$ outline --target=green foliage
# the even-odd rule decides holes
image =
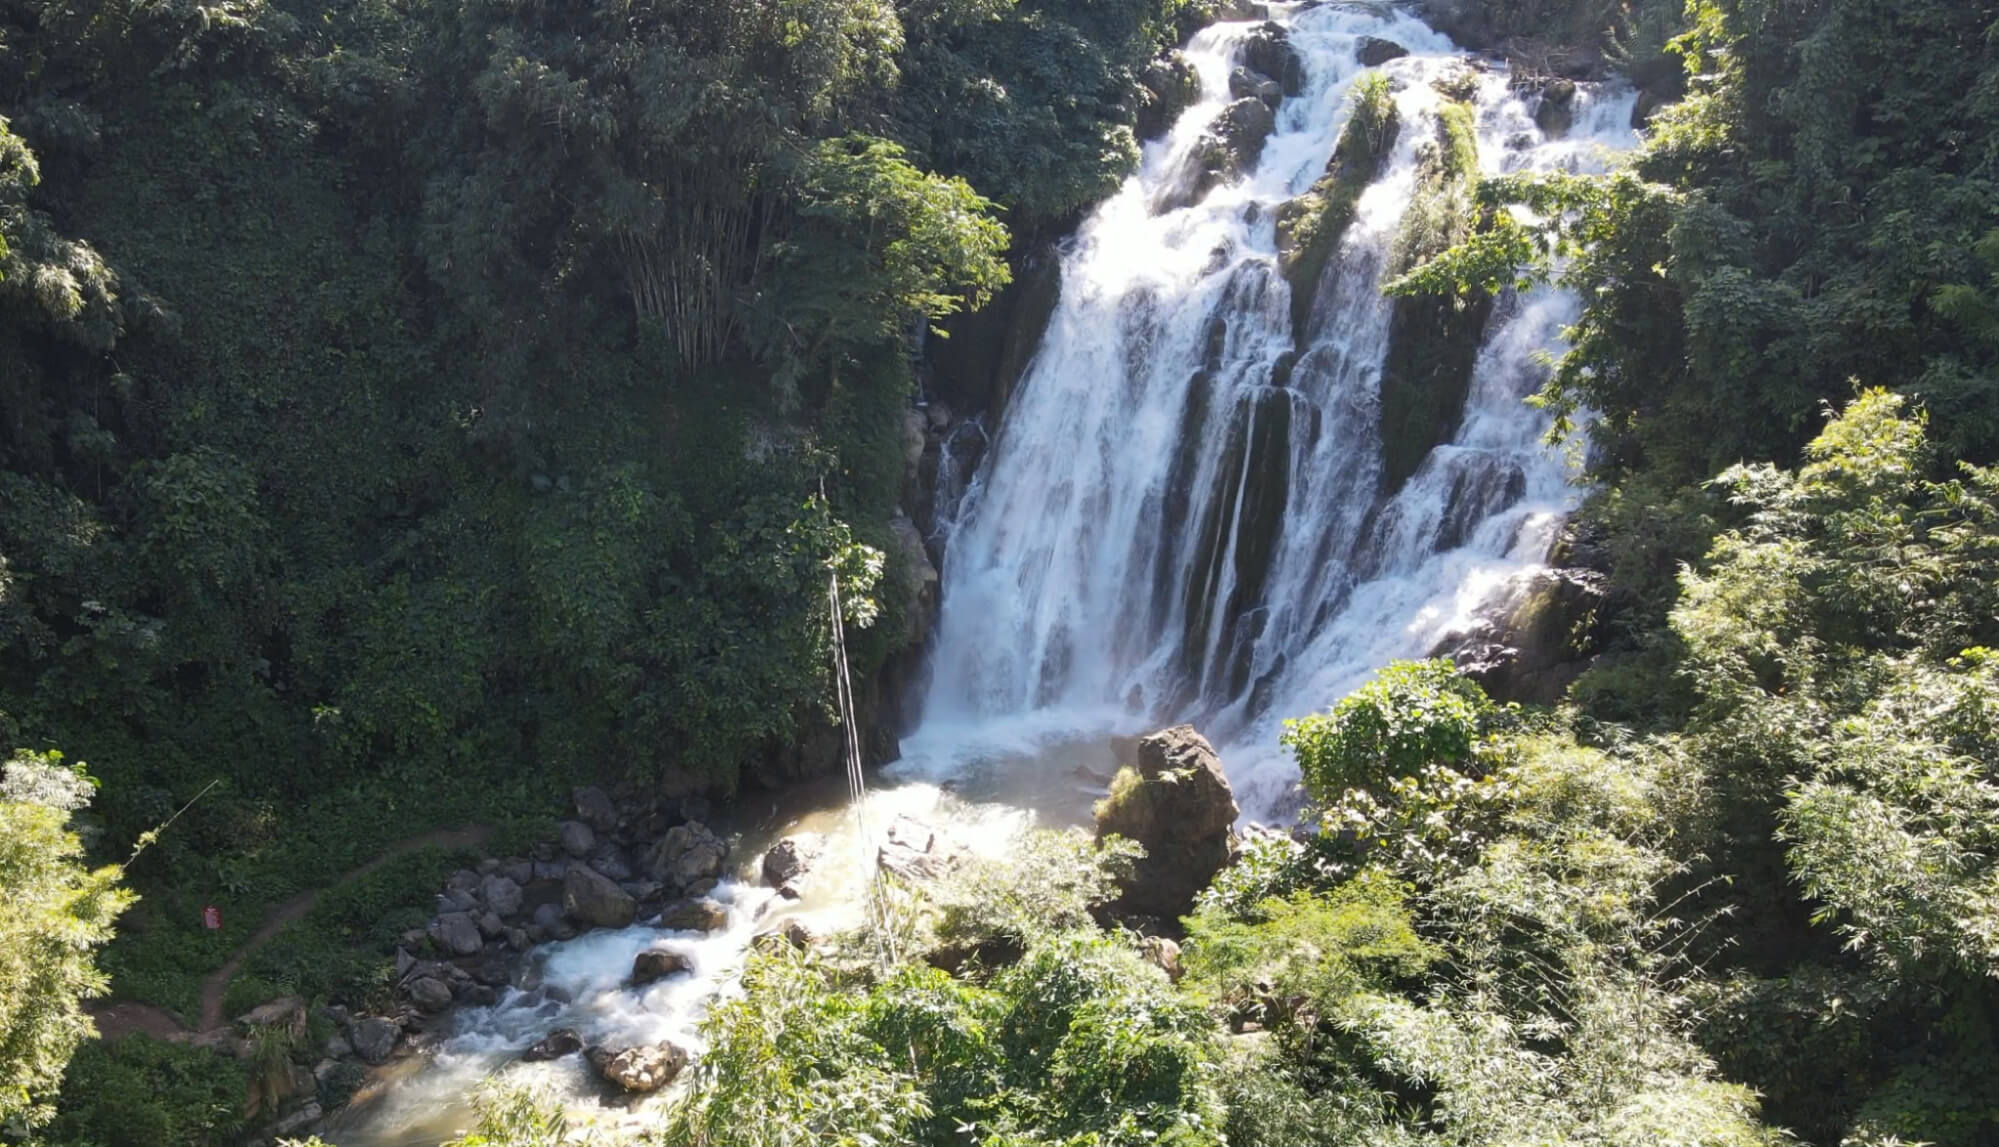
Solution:
[[[1392,663],[1361,689],[1341,700],[1330,712],[1286,722],[1282,741],[1296,756],[1308,790],[1320,800],[1332,800],[1348,788],[1368,786],[1415,774],[1429,765],[1475,770],[1477,751],[1486,725],[1496,711],[1477,684],[1459,674],[1448,660]]]
[[[63,766],[59,754],[22,753],[7,761],[0,782],[0,884],[7,892],[0,900],[0,1080],[0,1121],[35,1126],[51,1117],[49,1102],[75,1049],[94,1030],[81,1002],[106,990],[106,977],[96,968],[95,952],[111,935],[112,922],[134,897],[122,888],[122,868],[86,866],[83,846],[71,824],[73,815],[89,801],[93,785],[80,766]]]
[[[334,999],[356,1003],[379,1002],[389,990],[394,970],[393,952],[404,931],[422,927],[434,912],[435,893],[451,873],[476,858],[470,854],[427,848],[396,857],[366,875],[324,893],[306,917],[285,927],[252,956],[244,971],[263,982],[310,999]]]
[[[474,1102],[478,1115],[477,1126],[470,1133],[452,1140],[443,1147],[556,1147],[589,1142],[588,1137],[573,1135],[559,1105],[550,1097],[521,1086],[491,1085],[476,1096]]]
[[[1164,978],[1125,945],[1106,936],[1047,936],[983,987],[956,981],[931,968],[905,966],[871,987],[845,991],[825,967],[788,953],[758,958],[745,975],[745,998],[721,1004],[705,1030],[712,1048],[697,1067],[694,1091],[675,1109],[659,1142],[756,1145],[839,1142],[976,1143],[994,1147],[1039,1142],[1070,1144],[1217,1144],[1219,1112],[1209,1074],[1211,1022],[1201,1007],[1175,997]]]
[[[1185,960],[1189,985],[1218,999],[1248,998],[1260,983],[1280,996],[1304,996],[1325,1006],[1362,990],[1376,989],[1417,977],[1437,955],[1416,933],[1405,900],[1409,890],[1375,871],[1321,894],[1302,890],[1287,897],[1266,899],[1256,907],[1254,923],[1243,923],[1216,912],[1201,912],[1189,918]]]
[[[49,1147],[156,1147],[160,1144],[188,1144],[194,1147],[224,1147],[245,1129],[244,1104],[249,1081],[245,1065],[207,1049],[160,1041],[135,1033],[112,1043],[93,1041],[80,1047],[62,1084],[68,1101],[41,1141]]]
[[[1129,879],[1135,860],[1143,855],[1143,847],[1115,835],[1098,844],[1082,828],[1063,831],[1031,830],[1005,858],[976,858],[954,873],[928,894],[937,906],[935,937],[943,946],[974,952],[997,943],[1023,950],[1046,936],[1092,927],[1092,910],[1117,898],[1120,879]]]

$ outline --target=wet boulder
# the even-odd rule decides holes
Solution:
[[[400,1026],[385,1018],[369,1016],[358,1019],[350,1026],[348,1038],[358,1056],[370,1065],[379,1065],[389,1060],[402,1033]]]
[[[409,999],[421,1009],[428,1012],[440,1012],[449,1007],[454,997],[452,989],[445,983],[431,976],[419,976],[409,982],[405,989]]]
[[[1481,609],[1469,630],[1446,639],[1432,652],[1432,656],[1448,656],[1496,701],[1541,705],[1559,704],[1573,681],[1591,664],[1603,641],[1607,603],[1604,574],[1589,569],[1559,568],[1539,571],[1515,581]]]
[[[563,888],[563,911],[572,921],[585,926],[617,928],[629,926],[636,916],[636,900],[613,881],[588,867],[578,865],[570,869],[565,878]]]
[[[1371,36],[1360,36],[1356,46],[1356,59],[1364,67],[1378,67],[1390,61],[1410,55],[1408,49],[1396,42]]]
[[[673,1081],[687,1065],[690,1056],[685,1050],[669,1042],[636,1046],[615,1050],[604,1048],[592,1048],[587,1054],[590,1063],[605,1079],[629,1092],[646,1093],[657,1091]]]
[[[783,891],[808,872],[824,850],[824,840],[819,834],[807,832],[786,837],[780,840],[767,851],[762,862],[762,871],[766,884]]]
[[[683,900],[668,906],[659,914],[658,926],[666,930],[712,932],[727,928],[729,911],[723,905],[712,899],[702,897]]]
[[[663,948],[652,948],[641,952],[635,957],[629,982],[634,986],[642,986],[692,969],[691,961],[681,953]]]
[[[700,880],[719,877],[727,851],[727,844],[698,820],[671,828],[655,845],[646,856],[645,869],[650,878],[675,888],[684,888]]]
[[[522,1058],[529,1062],[542,1062],[557,1059],[581,1050],[583,1046],[581,1036],[573,1029],[561,1028],[553,1031],[527,1049]]]
[[[1232,858],[1232,828],[1239,811],[1218,758],[1210,744],[1191,726],[1183,725],[1153,733],[1139,741],[1137,768],[1122,770],[1096,814],[1096,837],[1123,836],[1146,848],[1112,909],[1119,916],[1144,916],[1172,922],[1192,910],[1194,898]]]
[[[1573,125],[1576,106],[1577,85],[1571,79],[1557,78],[1544,85],[1534,108],[1534,119],[1545,135],[1551,138],[1560,138],[1568,135]]]
[[[1283,100],[1282,86],[1268,77],[1244,67],[1237,67],[1230,73],[1229,84],[1231,96],[1235,98],[1254,98],[1260,100],[1273,109]]]
[[[1185,111],[1200,100],[1201,84],[1198,72],[1183,53],[1174,51],[1152,62],[1140,76],[1141,102],[1137,124],[1139,137],[1144,140],[1156,139],[1168,132]]]
[[[1295,46],[1290,43],[1288,31],[1281,25],[1266,21],[1241,42],[1237,59],[1244,67],[1278,82],[1285,97],[1302,95],[1304,80],[1303,61]]]

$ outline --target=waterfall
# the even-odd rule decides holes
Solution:
[[[1383,7],[1331,4],[1274,14],[1304,66],[1299,91],[1279,104],[1275,129],[1252,170],[1183,207],[1205,134],[1229,104],[1229,76],[1260,23],[1220,23],[1188,45],[1205,94],[1064,247],[1059,307],[957,512],[942,570],[943,601],[922,725],[904,742],[913,775],[950,773],[984,744],[1194,720],[1220,745],[1247,810],[1274,809],[1295,776],[1275,744],[1280,720],[1324,708],[1390,658],[1425,655],[1511,579],[1538,567],[1576,497],[1569,460],[1542,442],[1546,420],[1522,401],[1539,386],[1577,302],[1552,287],[1500,298],[1492,310],[1456,427],[1396,489],[1383,470],[1383,374],[1394,306],[1380,292],[1443,98],[1432,82],[1467,68],[1466,56],[1414,17]],[[1278,269],[1277,210],[1320,176],[1344,126],[1366,36],[1397,43],[1410,53],[1385,64],[1402,130],[1360,199],[1301,330],[1293,331],[1291,289]],[[1565,133],[1545,134],[1502,68],[1479,65],[1472,87],[1482,171],[1595,169],[1633,142],[1630,92],[1581,85]]]
[[[1566,458],[1541,443],[1546,420],[1526,404],[1578,303],[1550,287],[1496,301],[1450,433],[1397,484],[1384,466],[1382,389],[1395,307],[1380,294],[1442,97],[1431,82],[1466,66],[1464,55],[1421,22],[1387,8],[1338,3],[1276,12],[1303,69],[1253,169],[1188,203],[1205,133],[1227,107],[1230,71],[1259,24],[1227,22],[1200,33],[1188,48],[1206,93],[1065,246],[1059,307],[1002,420],[961,425],[939,461],[932,545],[944,545],[943,596],[923,725],[904,739],[904,759],[867,798],[871,824],[912,816],[982,855],[1002,855],[1029,823],[1085,823],[1116,762],[1109,737],[1192,719],[1219,745],[1245,810],[1259,816],[1280,808],[1296,774],[1277,745],[1278,721],[1326,707],[1388,659],[1424,655],[1516,578],[1537,570],[1576,494]],[[826,931],[853,924],[879,841],[859,839],[835,801],[740,841],[734,869],[713,894],[728,910],[729,926],[709,935],[663,932],[646,924],[541,946],[495,1005],[458,1011],[431,1053],[390,1069],[326,1133],[348,1147],[432,1144],[467,1123],[466,1092],[492,1072],[551,1087],[598,1125],[643,1122],[643,1110],[601,1105],[590,1072],[575,1056],[542,1065],[516,1062],[524,1047],[557,1026],[575,1026],[589,1042],[671,1039],[700,1052],[699,1021],[717,992],[730,991],[753,934],[799,917]],[[1345,124],[1363,36],[1409,49],[1387,65],[1402,126],[1318,284],[1303,330],[1294,332],[1290,286],[1278,270],[1277,210],[1318,179]],[[1629,92],[1581,86],[1566,134],[1550,139],[1498,69],[1475,78],[1479,161],[1486,172],[1592,167],[1631,142]],[[800,904],[758,886],[756,850],[776,834],[804,829],[824,834],[830,855]],[[627,982],[634,953],[664,941],[691,962],[692,974],[645,987]]]

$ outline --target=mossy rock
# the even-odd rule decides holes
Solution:
[[[1358,201],[1394,145],[1400,124],[1385,83],[1363,92],[1323,174],[1305,194],[1280,206],[1276,224],[1280,271],[1291,286],[1294,341],[1302,342],[1322,277],[1354,217]]]

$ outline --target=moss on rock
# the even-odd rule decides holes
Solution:
[[[1355,87],[1353,111],[1321,178],[1304,194],[1280,207],[1276,224],[1280,270],[1291,286],[1294,339],[1302,338],[1323,274],[1353,218],[1359,199],[1394,144],[1399,125],[1390,86],[1385,76],[1366,77]]]

